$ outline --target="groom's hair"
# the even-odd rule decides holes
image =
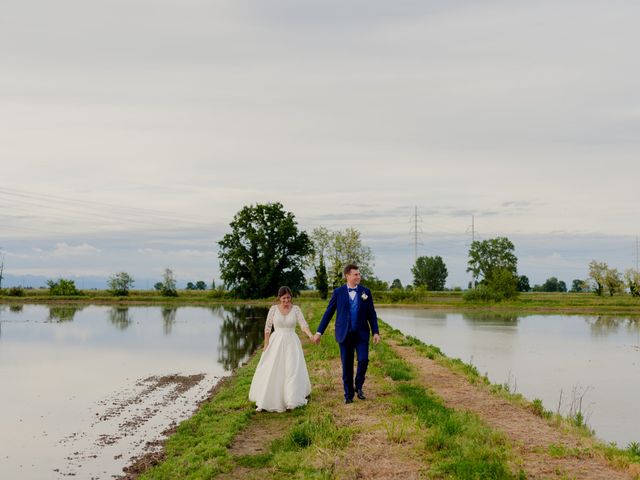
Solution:
[[[359,268],[357,265],[350,263],[345,266],[343,270],[344,275],[350,274],[351,270],[359,270]]]

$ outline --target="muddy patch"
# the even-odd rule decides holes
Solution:
[[[98,402],[95,409],[91,414],[89,425],[85,430],[71,433],[58,442],[69,452],[65,457],[65,464],[53,470],[61,476],[97,479],[115,478],[121,475],[125,466],[141,458],[151,461],[153,457],[161,455],[163,441],[175,428],[180,421],[190,417],[201,401],[209,395],[213,384],[217,382],[218,378],[200,373],[191,375],[174,374],[159,376],[152,376],[136,381],[134,385]]]

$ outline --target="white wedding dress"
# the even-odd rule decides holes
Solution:
[[[265,332],[271,332],[272,326],[276,329],[271,333],[267,349],[263,352],[253,378],[249,393],[249,399],[255,403],[258,411],[263,410],[275,412],[281,412],[307,404],[307,397],[311,391],[311,386],[301,343],[295,329],[297,322],[303,331],[308,330],[308,326],[299,307],[295,304],[286,316],[281,313],[277,305],[273,305],[269,311],[265,327]]]

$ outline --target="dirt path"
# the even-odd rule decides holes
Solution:
[[[574,478],[584,480],[605,480],[632,479],[631,474],[613,469],[605,460],[596,456],[592,453],[578,453],[579,448],[584,450],[591,446],[591,440],[563,433],[530,411],[512,404],[487,391],[481,387],[470,384],[466,378],[421,355],[412,347],[398,345],[395,341],[388,341],[394,350],[406,361],[416,367],[421,383],[432,390],[443,399],[447,407],[459,410],[466,410],[476,414],[493,429],[505,433],[513,443],[524,462],[523,467],[529,479]],[[563,456],[553,456],[548,453],[550,445],[563,446],[576,454]]]
[[[314,390],[310,401],[327,408],[333,413],[333,419],[338,426],[347,426],[354,429],[355,433],[349,445],[356,445],[358,450],[348,449],[337,456],[330,456],[319,450],[317,462],[323,465],[330,465],[335,479],[398,479],[409,480],[425,478],[426,465],[416,459],[414,453],[419,446],[411,444],[411,439],[400,442],[389,439],[388,433],[390,426],[386,418],[388,404],[383,401],[385,396],[390,395],[388,385],[390,379],[370,376],[367,380],[366,390],[367,400],[361,401],[356,399],[353,404],[347,405],[343,403],[342,382],[340,376],[341,367],[339,359],[326,363],[320,368],[310,372]],[[295,418],[277,414],[262,412],[257,414],[248,427],[237,436],[229,450],[234,456],[251,455],[267,452],[272,441],[282,436],[293,423]],[[271,472],[267,469],[263,471],[239,467],[227,474],[217,477],[222,479],[233,478],[259,479],[270,478]]]

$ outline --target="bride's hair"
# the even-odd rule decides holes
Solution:
[[[278,291],[277,296],[278,299],[285,295],[288,295],[293,298],[293,294],[291,290],[288,286],[281,286]]]

